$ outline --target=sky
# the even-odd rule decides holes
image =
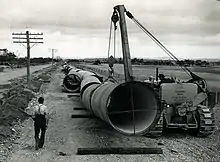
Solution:
[[[28,30],[33,33],[38,32],[43,32],[44,44],[35,45],[31,50],[31,57],[51,57],[51,48],[58,49],[54,56],[59,56],[65,58],[93,58],[102,57],[107,58],[108,54],[108,44],[110,21],[114,6],[124,4],[127,10],[131,12],[138,21],[154,34],[176,57],[189,59],[208,58],[220,59],[220,1],[214,0],[136,0],[51,0],[0,0],[0,48],[7,48],[20,56],[26,56],[26,49],[22,44],[12,44],[12,32],[24,32]],[[167,56],[151,39],[128,18],[126,18],[129,38],[129,44],[131,57],[146,58],[163,58]],[[119,24],[116,33],[116,57],[122,57],[121,41]],[[110,54],[113,55],[113,42],[112,44]]]

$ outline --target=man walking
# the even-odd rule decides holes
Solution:
[[[38,149],[43,147],[44,143],[46,130],[48,125],[48,111],[46,106],[44,104],[43,106],[44,100],[43,96],[38,99],[38,103],[34,108],[34,117],[33,115],[34,123],[34,127],[35,135],[34,133],[35,139],[35,149],[38,150]],[[39,134],[41,134],[40,136],[39,138]]]

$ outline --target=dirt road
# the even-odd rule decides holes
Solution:
[[[45,161],[49,162],[60,161],[75,161],[79,162],[84,161],[118,161],[122,162],[137,161],[176,161],[220,161],[220,156],[219,151],[220,147],[219,142],[219,130],[215,132],[215,134],[207,138],[197,138],[184,134],[176,134],[166,135],[155,139],[143,137],[138,137],[124,136],[116,132],[109,126],[105,123],[97,119],[75,119],[71,118],[71,114],[86,113],[82,110],[78,111],[72,109],[75,107],[79,107],[81,104],[78,97],[67,98],[67,93],[62,92],[61,84],[63,75],[57,71],[53,76],[52,81],[49,85],[45,95],[46,99],[46,105],[50,108],[51,118],[48,130],[46,134],[46,143],[43,149],[36,151],[34,149],[33,127],[33,123],[31,120],[27,120],[22,124],[21,131],[21,137],[15,141],[13,148],[13,153],[8,157],[7,161],[12,162],[40,162]],[[162,155],[90,155],[82,156],[76,155],[77,148],[82,147],[160,147],[164,150]],[[59,152],[65,153],[66,156],[59,155]]]
[[[22,68],[20,69],[16,69],[3,72],[0,73],[0,82],[1,86],[3,84],[7,84],[9,80],[26,75],[27,71],[26,68]],[[40,65],[38,66],[32,66],[30,67],[30,71],[31,73],[47,67],[50,65]]]

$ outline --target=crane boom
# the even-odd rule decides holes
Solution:
[[[118,11],[119,16],[120,20],[119,21],[121,34],[122,46],[123,56],[124,68],[125,80],[126,82],[131,81],[133,80],[133,76],[131,60],[130,53],[128,37],[126,24],[125,15],[125,9],[124,5],[118,5],[114,7],[114,10]]]

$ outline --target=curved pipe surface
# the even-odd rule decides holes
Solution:
[[[81,94],[81,99],[83,106],[93,114],[94,114],[92,109],[91,106],[91,98],[93,93],[96,89],[97,88],[101,85],[99,84],[93,83],[95,84],[93,84],[86,88],[84,92],[82,93]]]
[[[82,71],[78,71],[77,73],[78,75],[82,80],[89,76],[93,76],[96,75],[96,74],[92,72],[86,71],[80,70]]]
[[[90,85],[94,83],[101,83],[98,78],[96,74],[91,72],[78,69],[72,67],[71,69],[65,77],[63,81],[63,86],[66,91],[72,93],[81,92],[81,89],[83,92],[85,88]]]
[[[147,133],[150,127],[154,124],[158,122],[160,115],[160,108],[157,95],[150,86],[146,85],[141,82],[135,82],[129,82],[121,84],[117,84],[109,82],[110,83],[106,83],[99,85],[92,85],[85,89],[84,93],[82,95],[82,101],[85,107],[91,112],[95,115],[111,125],[114,128],[120,132],[127,135],[134,135],[132,134],[141,135]]]
[[[80,94],[82,95],[87,87],[88,87],[93,84],[101,84],[101,83],[97,77],[92,75],[93,76],[89,76],[85,77],[86,78],[81,81],[80,90]]]
[[[80,91],[80,86],[81,80],[78,75],[74,74],[68,74],[68,76],[67,74],[63,80],[63,86],[66,91],[71,93],[75,93]]]
[[[151,86],[146,85],[141,82],[130,82],[121,84],[114,89],[111,94],[108,102],[107,109],[107,114],[108,119],[112,125],[115,129],[121,132],[129,135],[134,134],[143,134],[147,133],[149,129],[152,125],[156,125],[159,120],[161,112],[159,101],[159,99],[157,95],[154,91]]]
[[[76,74],[77,76],[77,72],[82,71],[79,69],[71,69],[69,72],[69,74]]]
[[[63,65],[63,69],[60,71],[64,72],[65,75],[69,75],[67,74],[74,68],[71,66],[67,65]]]

